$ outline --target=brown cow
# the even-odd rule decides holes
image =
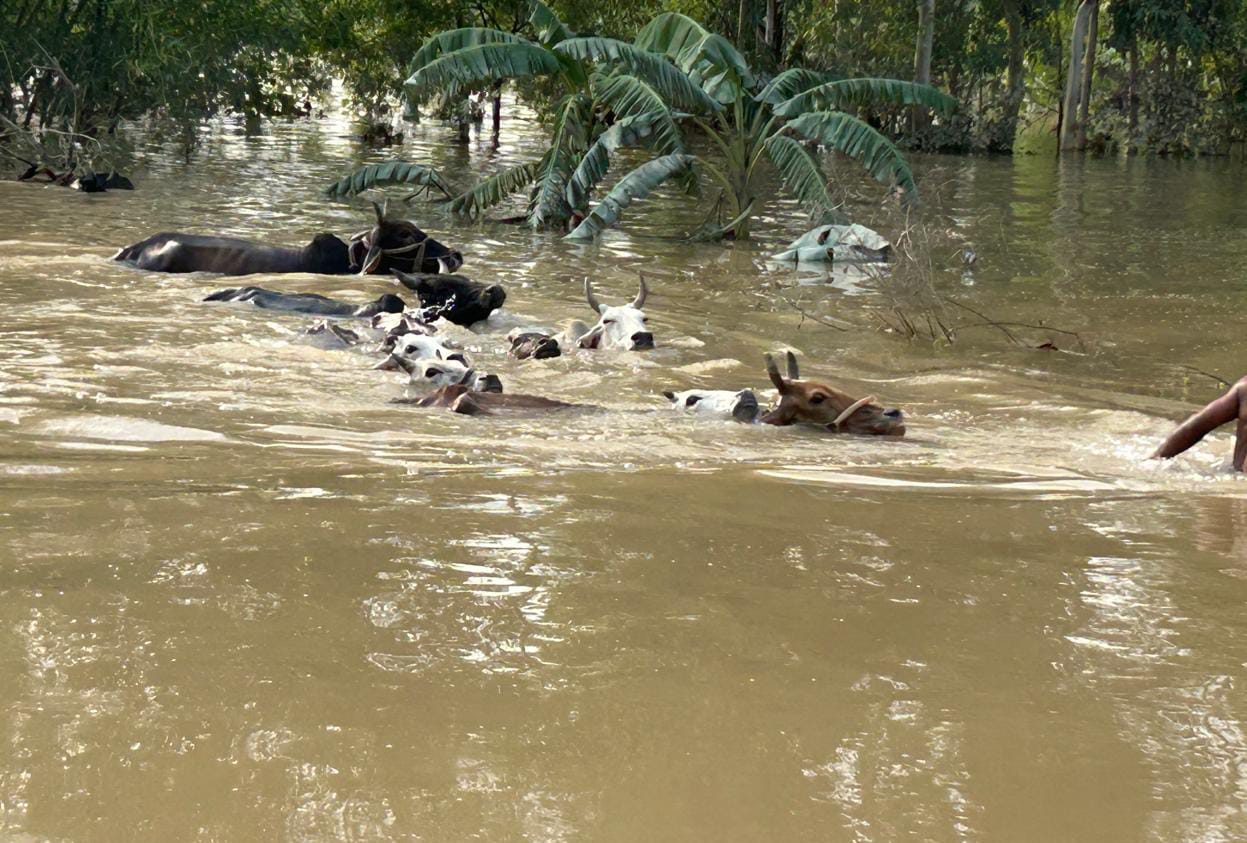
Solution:
[[[476,392],[461,384],[454,384],[441,387],[420,399],[396,399],[393,403],[413,404],[420,407],[442,407],[456,413],[468,415],[493,415],[507,411],[543,411],[578,408],[582,406],[538,396],[497,392]]]
[[[857,399],[819,382],[801,379],[795,355],[790,351],[786,353],[788,374],[786,379],[780,372],[772,355],[766,354],[766,363],[769,376],[779,393],[779,405],[762,418],[760,422],[776,425],[803,423],[820,425],[833,432],[865,435],[902,436],[906,433],[902,412],[898,409],[886,409],[874,403],[874,396]]]

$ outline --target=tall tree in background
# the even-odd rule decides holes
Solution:
[[[934,32],[935,0],[919,0],[919,29],[915,53],[914,82],[923,85],[930,85]],[[915,132],[926,126],[926,110],[916,107],[911,112],[911,127]]]

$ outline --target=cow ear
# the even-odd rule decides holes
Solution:
[[[673,403],[677,400],[675,394],[671,391],[663,391],[662,393],[667,399],[669,401]]]
[[[767,372],[771,381],[782,396],[788,392],[788,385],[779,371],[774,357],[767,353],[765,356]]]
[[[796,356],[790,349],[786,353],[786,357],[788,374],[788,378],[792,380],[800,380],[799,368]]]
[[[589,349],[597,348],[603,329],[600,324],[579,338],[577,344],[580,348]]]

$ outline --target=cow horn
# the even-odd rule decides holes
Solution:
[[[366,275],[372,272],[379,264],[383,256],[383,252],[379,245],[372,243],[368,243],[369,249],[360,267],[359,275]]]
[[[596,313],[600,314],[603,308],[603,306],[597,299],[592,290],[590,278],[586,276],[584,280],[584,288],[587,301],[592,310]]]
[[[788,378],[792,380],[799,380],[800,376],[798,364],[795,354],[791,350],[787,350],[786,355]]]
[[[640,273],[639,287],[639,291],[636,297],[632,303],[632,307],[639,309],[643,308],[648,294],[648,290],[644,276]]]
[[[377,225],[384,225],[387,207],[384,206],[375,201],[370,201],[374,208],[377,220]],[[386,200],[386,206],[388,206],[388,200]]]
[[[770,353],[765,354],[766,367],[769,378],[781,395],[788,393],[788,385],[779,371],[778,367],[774,358]]]

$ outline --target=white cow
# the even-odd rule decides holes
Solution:
[[[727,419],[748,423],[754,422],[759,413],[759,404],[756,396],[749,388],[737,391],[725,390],[699,390],[694,389],[680,392],[664,391],[663,394],[668,400],[673,409],[712,418]]]
[[[642,275],[638,294],[632,302],[619,306],[611,306],[599,302],[593,292],[590,281],[586,276],[584,284],[585,293],[588,304],[599,317],[598,322],[583,335],[574,340],[580,348],[627,350],[645,350],[654,348],[654,339],[646,324],[647,318],[643,309],[648,292],[645,280]]]

